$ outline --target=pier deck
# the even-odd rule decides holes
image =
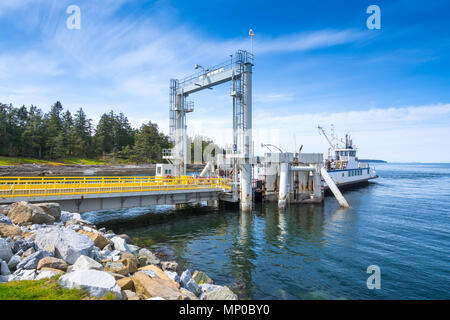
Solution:
[[[15,177],[0,177],[0,204],[7,204],[18,201],[39,202],[46,202],[50,201],[60,203],[63,210],[80,212],[109,209],[116,209],[155,205],[193,203],[211,200],[217,200],[220,194],[231,189],[230,180],[222,178],[194,178],[187,175],[180,178],[150,177]]]

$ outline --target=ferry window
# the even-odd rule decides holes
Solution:
[[[344,177],[345,173],[342,173],[342,177]]]
[[[158,175],[161,174],[161,167],[157,167],[157,173]]]

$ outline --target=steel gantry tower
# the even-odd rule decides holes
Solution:
[[[231,81],[231,93],[233,104],[233,151],[226,156],[233,159],[233,196],[234,200],[240,199],[241,210],[248,211],[252,209],[252,161],[253,157],[252,134],[252,80],[253,54],[243,50],[239,50],[226,62],[204,70],[181,80],[174,79],[170,80],[170,137],[174,147],[165,158],[171,161],[175,166],[175,174],[179,176],[186,174],[186,164],[190,160],[187,156],[189,153],[187,139],[186,114],[193,111],[192,102],[187,101],[188,95],[226,82]]]

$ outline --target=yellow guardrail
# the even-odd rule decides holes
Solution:
[[[136,177],[0,177],[0,198],[37,197],[68,195],[74,195],[135,192],[181,190],[210,189],[218,189],[220,190],[231,189],[231,180],[224,178],[212,178],[206,177],[196,178],[189,176],[175,177],[171,178],[163,177],[141,177]]]

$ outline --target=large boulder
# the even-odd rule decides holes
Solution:
[[[46,257],[48,257],[54,255],[50,252],[42,250],[40,250],[36,252],[27,257],[17,264],[16,268],[19,269],[37,269],[40,260]]]
[[[175,261],[163,261],[165,262],[161,262],[161,266],[164,271],[168,271],[177,272],[178,268],[178,263]]]
[[[30,248],[26,250],[26,251],[22,253],[24,254],[21,254],[21,258],[23,259],[33,254],[37,251],[34,247],[30,247]],[[18,254],[21,252],[19,251],[17,254]]]
[[[214,281],[205,273],[201,271],[197,270],[196,269],[192,275],[192,279],[193,279],[199,284],[214,284]]]
[[[181,299],[183,295],[181,293],[171,282],[162,279],[158,277],[152,277],[142,272],[137,272],[132,276],[134,284],[137,293],[142,295],[146,298],[159,297],[163,298],[167,300],[177,300]]]
[[[94,245],[100,249],[102,249],[110,243],[110,241],[99,233],[98,232],[94,232],[83,230],[78,230],[77,232],[81,234],[85,234],[86,235],[94,241]]]
[[[203,300],[238,300],[238,299],[237,295],[232,292],[228,287],[208,284],[203,284],[199,286],[201,287],[202,293],[200,297]]]
[[[40,204],[36,204],[36,206],[40,207],[45,213],[53,217],[57,222],[61,221],[61,209],[59,204],[57,203],[38,203]]]
[[[197,296],[188,290],[184,288],[181,288],[180,291],[183,295],[182,300],[200,300]]]
[[[9,276],[9,280],[7,281],[16,281],[31,280],[35,280],[35,279],[37,275],[36,270],[32,269],[19,269],[11,275]]]
[[[48,227],[36,230],[35,233],[35,243],[39,248],[44,249],[54,245],[55,251],[55,256],[64,260],[70,264],[74,264],[81,255],[89,256],[94,246],[94,242],[87,236],[76,232],[72,230],[63,228]]]
[[[107,262],[104,267],[104,270],[113,273],[115,273],[126,276],[127,275],[130,273],[128,268],[126,265],[119,261],[115,262]]]
[[[52,268],[44,267],[40,269],[40,271],[41,273],[45,271],[50,271],[55,274],[58,275],[62,275],[66,273],[67,272],[65,272],[61,270]]]
[[[76,260],[77,261],[73,264],[72,269],[73,271],[82,270],[96,270],[103,271],[103,265],[94,260],[89,257],[82,255]]]
[[[20,225],[43,224],[54,224],[55,218],[50,215],[45,213],[43,209],[36,205],[31,204],[22,201],[12,204],[10,209],[8,212],[8,216],[14,224]]]
[[[35,280],[49,279],[54,277],[58,275],[59,273],[49,270],[43,270],[45,271],[41,271],[35,278]]]
[[[54,257],[49,256],[44,258],[40,260],[38,264],[37,269],[40,270],[43,268],[49,268],[56,269],[64,271],[66,271],[68,267],[68,265],[64,260]]]
[[[13,255],[10,243],[5,240],[7,239],[0,238],[0,260],[2,260],[9,261],[9,260]]]
[[[110,239],[113,242],[114,246],[115,249],[120,251],[123,252],[131,252],[131,251],[128,246],[125,239],[122,238],[117,236],[115,236]]]
[[[201,289],[200,288],[194,279],[192,279],[192,275],[189,269],[186,269],[182,274],[180,278],[180,281],[183,287],[191,292],[196,295],[198,295],[201,293]]]
[[[31,224],[32,224],[32,217],[35,210],[39,210],[43,213],[42,209],[41,209],[37,207],[33,207],[29,204],[25,202],[18,202],[12,204],[11,207],[8,212],[8,216],[11,220],[13,223],[22,225]]]
[[[15,241],[13,248],[14,252],[18,252],[21,250],[25,252],[26,251],[31,248],[37,249],[36,245],[35,244],[32,240],[28,239],[23,239]]]
[[[135,255],[127,252],[121,252],[120,255],[121,259],[119,261],[121,262],[128,267],[129,271],[129,273],[133,273],[136,272],[139,267],[139,262]]]
[[[10,225],[12,225],[12,223],[10,219],[11,218],[9,218],[5,215],[4,214],[0,214],[0,223]]]
[[[86,291],[92,296],[99,297],[103,297],[109,293],[110,293],[117,299],[121,299],[121,290],[119,286],[113,276],[106,272],[95,270],[78,270],[64,275],[59,278],[58,283],[61,286],[68,289],[81,289]]]
[[[72,213],[65,211],[61,211],[61,215],[60,216],[61,222],[66,223],[67,221],[74,220],[81,220],[81,215],[78,213]]]
[[[11,274],[10,270],[7,263],[5,262],[7,261],[1,261],[0,259],[0,275],[5,276],[7,276]]]
[[[119,234],[121,235],[116,235],[119,237],[125,240],[127,244],[131,244],[132,245],[134,244],[131,238],[132,237],[130,237],[126,234]]]
[[[141,267],[142,266],[151,264],[158,265],[160,264],[160,259],[159,259],[149,250],[145,248],[139,250],[138,257]]]
[[[7,215],[9,210],[11,206],[12,205],[0,205],[0,215],[5,215],[5,216]],[[1,220],[1,216],[0,218]]]
[[[17,264],[21,262],[21,257],[17,255],[15,255],[11,257],[8,262],[8,266],[10,270],[12,270],[16,268]]]
[[[127,277],[117,280],[117,284],[119,285],[122,290],[135,290],[133,281],[131,277]]]
[[[141,300],[140,296],[134,292],[130,290],[124,290],[122,291],[123,299],[126,300]]]
[[[172,283],[177,289],[180,288],[180,284],[171,278],[162,270],[156,266],[154,265],[150,265],[143,267],[139,268],[139,271],[153,271],[156,276],[162,279]]]
[[[179,276],[176,272],[165,270],[164,272],[169,278],[177,283],[181,283],[179,282],[181,281]]]
[[[18,236],[22,234],[21,228],[18,226],[10,224],[0,223],[0,236],[5,238],[9,237],[13,237]]]

